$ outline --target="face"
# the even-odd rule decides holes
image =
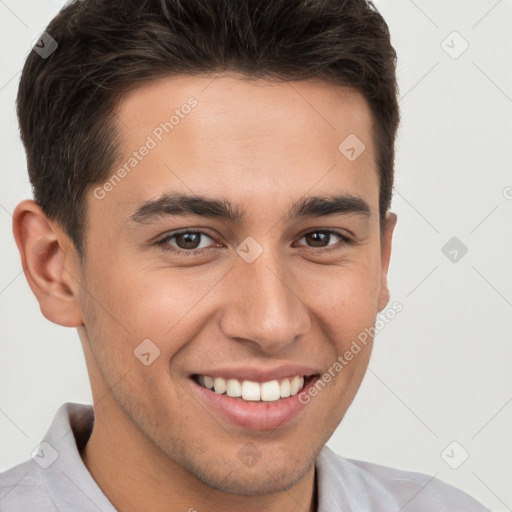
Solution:
[[[364,329],[371,327],[388,300],[386,277],[394,221],[388,220],[384,234],[380,234],[378,208],[379,189],[370,112],[366,101],[356,92],[319,83],[301,82],[274,84],[224,75],[214,77],[181,77],[155,81],[129,94],[118,107],[119,130],[123,141],[122,157],[110,181],[92,188],[87,197],[87,224],[79,303],[84,325],[79,328],[96,400],[110,390],[115,405],[102,413],[113,429],[133,428],[159,452],[161,459],[174,462],[211,487],[234,494],[259,495],[288,489],[313,468],[314,460],[343,417],[360,386],[371,352],[371,341],[323,387],[317,383]],[[286,377],[294,387],[295,377],[307,376],[302,394],[276,399],[276,389],[288,395]],[[246,399],[222,395],[223,379],[240,382]],[[307,401],[298,397],[316,384],[318,393]],[[216,378],[213,391],[202,385],[205,376]],[[227,383],[233,395],[239,389],[236,382]]]

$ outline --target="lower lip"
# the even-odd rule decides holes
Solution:
[[[319,377],[315,376],[314,378],[309,378],[302,390],[295,395],[272,402],[254,401],[246,401],[239,399],[230,397],[225,394],[218,394],[200,385],[192,379],[189,379],[192,385],[193,389],[210,408],[229,421],[247,429],[256,430],[272,430],[280,427],[290,422],[297,417],[307,404],[304,404],[299,401],[299,395],[315,384]]]

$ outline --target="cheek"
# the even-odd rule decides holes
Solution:
[[[355,334],[374,323],[378,310],[378,303],[380,288],[380,258],[373,253],[369,253],[337,267],[316,267],[315,272],[302,272],[302,289],[312,310],[321,319],[323,323],[331,328],[335,339],[341,338],[343,340],[349,335]]]
[[[200,330],[202,322],[207,316],[208,294],[221,277],[214,272],[200,274],[184,270],[180,271],[165,268],[146,270],[138,268],[136,272],[128,272],[127,269],[119,268],[103,281],[105,308],[112,313],[111,317],[106,319],[114,330],[124,339],[131,352],[145,339],[149,339],[157,345],[163,356],[169,358]]]

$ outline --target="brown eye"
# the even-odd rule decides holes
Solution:
[[[311,246],[316,247],[324,247],[331,237],[331,235],[326,233],[320,232],[315,232],[308,234],[304,237]]]
[[[336,231],[328,230],[324,230],[320,231],[313,231],[306,234],[300,239],[306,240],[309,248],[330,248],[337,244],[335,239],[335,244],[329,243],[334,237],[338,237],[343,243],[339,245],[351,243],[351,240],[346,236]]]
[[[198,233],[194,232],[185,232],[187,233],[182,233],[174,236],[176,243],[180,249],[186,249],[190,250],[197,249],[202,235]]]
[[[208,241],[204,242],[204,238],[214,241],[208,234],[201,231],[195,231],[189,230],[187,231],[183,231],[176,233],[171,233],[167,235],[157,243],[160,246],[169,251],[179,253],[188,253],[193,254],[209,248]]]

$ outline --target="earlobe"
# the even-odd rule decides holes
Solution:
[[[385,308],[389,301],[390,296],[387,279],[388,272],[391,253],[393,232],[397,222],[397,215],[392,212],[388,212],[385,223],[384,231],[382,235],[381,246],[381,283],[379,296],[378,311],[380,312]]]
[[[42,314],[49,320],[57,324],[69,327],[76,327],[83,324],[78,301],[78,283],[74,277],[77,273],[74,263],[73,246],[59,228],[50,220],[33,200],[26,200],[18,204],[13,214],[13,232],[20,255],[23,269],[29,285],[39,303]]]

